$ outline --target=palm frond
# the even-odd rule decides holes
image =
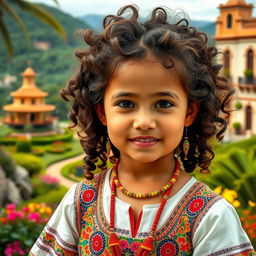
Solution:
[[[13,17],[22,30],[25,36],[25,37],[29,44],[29,46],[31,46],[31,42],[28,31],[25,25],[21,19],[17,14],[13,8],[9,5],[4,2],[6,1],[2,1],[1,4],[2,4],[2,8],[8,13],[9,13],[9,15]]]
[[[15,4],[21,8],[22,10],[31,14],[50,26],[58,32],[62,38],[66,39],[67,37],[65,32],[59,22],[48,12],[43,8],[36,4],[32,3],[22,0],[12,0]]]
[[[6,26],[0,16],[0,33],[2,36],[3,41],[7,50],[7,55],[10,60],[13,56],[13,49],[10,37],[8,32],[6,28]]]

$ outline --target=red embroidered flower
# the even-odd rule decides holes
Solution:
[[[189,203],[187,208],[188,212],[190,215],[194,215],[198,213],[200,211],[201,211],[205,204],[205,202],[204,198],[200,197],[196,197],[198,198],[195,198]]]
[[[94,200],[95,202],[96,197],[96,193],[94,188],[90,188],[90,187],[86,189],[81,193],[81,199],[82,203],[89,204],[91,204]]]
[[[178,254],[179,249],[178,244],[174,241],[170,239],[164,239],[158,244],[157,249],[157,256],[177,256]]]
[[[130,249],[134,252],[135,252],[140,248],[141,242],[134,242],[130,245]]]
[[[96,232],[91,235],[89,243],[90,250],[93,254],[98,255],[102,255],[103,252],[105,248],[105,238],[103,233],[99,231]]]
[[[123,239],[120,239],[119,242],[119,244],[122,250],[127,249],[129,245],[127,241]]]

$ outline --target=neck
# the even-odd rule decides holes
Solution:
[[[120,158],[120,162],[118,168],[118,173],[119,177],[124,179],[129,177],[131,179],[136,179],[137,181],[141,180],[142,181],[148,179],[166,179],[168,180],[172,175],[175,170],[175,159],[172,155],[172,157],[167,157],[160,159],[156,161],[147,163],[129,159],[127,158]]]

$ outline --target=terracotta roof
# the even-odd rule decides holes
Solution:
[[[2,108],[6,111],[9,112],[25,112],[29,113],[42,112],[47,112],[55,110],[56,107],[53,105],[26,105],[10,104],[11,105],[6,105]]]
[[[227,3],[227,5],[235,5],[246,4],[245,0],[229,0]]]
[[[26,88],[23,87],[19,88],[19,89],[15,91],[10,93],[11,96],[16,97],[45,97],[49,94],[47,93],[42,91],[38,88],[36,87],[32,87]]]
[[[15,91],[10,94],[11,96],[20,97],[45,97],[49,94],[47,93],[42,91],[37,87],[35,82],[35,78],[37,75],[32,68],[28,67],[21,75],[23,76],[23,80],[22,85],[19,89]]]

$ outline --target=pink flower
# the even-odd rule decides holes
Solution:
[[[130,245],[130,249],[134,252],[136,252],[140,247],[140,243],[138,242],[134,242]]]
[[[14,211],[12,212],[11,212],[7,215],[7,219],[11,221],[12,221],[16,220],[18,216],[16,212]]]
[[[15,204],[7,204],[6,207],[7,210],[11,211],[15,210],[16,206]]]
[[[47,184],[49,185],[53,184],[57,184],[59,181],[57,178],[50,175],[40,175],[40,177],[41,181],[42,181]]]
[[[25,206],[24,208],[23,206],[23,210],[22,208],[23,212],[29,212],[29,207]]]
[[[119,244],[122,250],[129,248],[128,247],[128,242],[126,240],[122,239],[119,241]]]
[[[35,212],[33,212],[28,215],[28,219],[33,222],[35,222],[40,218],[40,214]]]
[[[15,242],[7,244],[7,246],[4,252],[5,256],[12,256],[14,254],[15,256],[17,252],[18,254],[19,255],[25,255],[25,251],[21,249],[23,248],[20,247],[20,241],[15,241]]]

